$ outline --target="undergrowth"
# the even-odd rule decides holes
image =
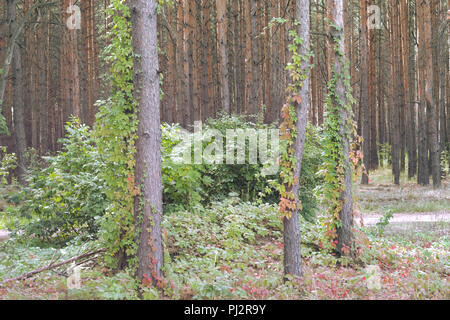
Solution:
[[[449,299],[449,237],[444,236],[429,242],[412,238],[398,237],[381,237],[375,232],[368,230],[357,231],[360,246],[358,258],[354,263],[334,256],[323,245],[325,228],[321,222],[313,224],[301,219],[302,241],[302,253],[305,273],[302,279],[283,282],[283,259],[282,224],[277,214],[277,205],[251,204],[233,197],[221,202],[216,202],[207,207],[199,206],[193,210],[176,212],[166,216],[163,222],[163,230],[165,246],[165,274],[167,279],[163,291],[145,287],[143,291],[145,299]],[[136,290],[139,286],[128,273],[115,274],[98,263],[82,271],[82,288],[77,290],[67,290],[64,277],[52,272],[46,272],[34,278],[0,288],[0,298],[7,299],[137,299]],[[35,268],[57,257],[61,259],[73,256],[95,244],[86,244],[82,247],[75,243],[65,249],[37,248],[16,244],[13,239],[0,245],[0,273],[4,279]],[[371,277],[366,266],[379,266],[381,289],[369,289],[367,280]]]

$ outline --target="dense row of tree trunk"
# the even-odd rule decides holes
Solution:
[[[359,132],[363,137],[364,162],[366,169],[362,183],[369,183],[370,171],[378,167],[380,145],[391,144],[391,161],[395,183],[400,183],[400,174],[407,169],[410,179],[417,174],[418,183],[439,185],[441,176],[440,155],[448,149],[449,131],[448,3],[444,0],[388,0],[364,1],[345,0],[344,16],[346,55],[350,63],[351,83],[357,103],[352,105]],[[164,77],[162,88],[165,94],[161,104],[161,120],[169,122],[177,122],[188,128],[195,121],[215,116],[221,111],[246,115],[251,119],[259,118],[267,122],[278,121],[289,79],[285,67],[290,58],[288,49],[290,22],[267,28],[273,17],[296,18],[295,1],[285,0],[244,1],[208,0],[187,1],[180,0],[163,6],[158,17],[158,34],[160,67]],[[108,89],[99,79],[108,66],[99,59],[101,51],[108,44],[105,35],[110,18],[104,15],[109,0],[57,1],[9,0],[0,3],[0,65],[8,61],[8,52],[12,53],[4,83],[2,111],[12,135],[0,137],[1,143],[24,159],[24,148],[33,147],[41,154],[58,149],[58,139],[64,135],[64,123],[74,114],[91,126],[95,120],[95,101],[108,96]],[[311,94],[309,100],[309,121],[317,125],[323,124],[325,102],[330,74],[332,50],[327,32],[330,4],[325,0],[315,0],[310,3],[311,48],[314,54],[309,61],[315,66],[311,72]],[[79,5],[81,12],[80,29],[68,29],[67,23],[76,13],[67,9],[74,4]],[[373,28],[376,17],[372,6],[377,5],[380,15],[380,28]],[[9,50],[14,31],[18,31],[13,51]]]
[[[76,11],[67,10],[75,4],[75,0],[47,1],[38,2],[33,0],[11,1],[0,3],[0,9],[3,16],[0,20],[0,64],[6,71],[2,76],[0,91],[3,99],[2,112],[12,136],[4,135],[0,137],[1,144],[7,147],[9,152],[17,152],[20,164],[18,172],[23,172],[25,165],[25,150],[32,147],[40,154],[58,150],[58,141],[64,134],[64,125],[72,115],[80,117],[83,122],[92,125],[95,119],[95,101],[102,96],[100,91],[99,76],[101,69],[99,58],[99,43],[104,41],[98,35],[99,26],[99,16],[95,14],[95,8],[99,5],[99,1],[87,0],[81,2],[80,29],[68,29],[68,21],[75,18]],[[14,48],[10,60],[8,56],[10,48]]]

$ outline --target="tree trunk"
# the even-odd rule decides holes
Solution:
[[[448,72],[449,50],[448,34],[447,19],[447,1],[441,0],[440,2],[441,24],[439,31],[443,30],[442,31],[443,36],[439,46],[440,50],[439,54],[441,59],[440,64],[440,148],[441,155],[446,149],[446,143],[448,142],[450,133],[447,127],[446,119],[450,117],[450,114],[447,114],[447,105],[448,103],[447,98],[449,89],[447,85],[449,76]],[[448,147],[450,148],[450,144]]]
[[[222,107],[225,112],[229,114],[231,110],[230,105],[230,100],[229,77],[228,66],[227,43],[227,21],[226,17],[227,1],[225,0],[216,0],[217,14],[217,24],[218,44],[220,60],[219,66],[220,74],[220,79],[221,97]]]
[[[424,33],[425,31],[424,12],[424,8],[421,3],[416,5],[417,9],[418,21],[418,32],[419,54],[418,58],[419,92],[418,124],[419,139],[418,146],[418,155],[419,159],[418,166],[418,183],[421,185],[429,185],[428,145],[428,142],[426,116],[425,84],[426,76],[425,67],[426,69],[426,41]]]
[[[434,42],[432,36],[433,35],[432,28],[432,0],[424,0],[424,22],[425,26],[424,35],[424,39],[426,47],[427,57],[425,71],[425,97],[427,117],[427,122],[428,148],[430,153],[431,167],[431,171],[433,179],[433,186],[437,188],[441,186],[441,180],[440,159],[438,139],[437,116],[437,107],[436,94],[433,93],[433,89],[435,81],[433,81],[434,76],[433,69],[433,44]]]
[[[295,181],[291,191],[295,198],[298,199],[300,183],[300,179],[305,141],[306,127],[308,120],[308,109],[310,101],[310,88],[309,59],[305,59],[301,65],[302,73],[306,75],[305,79],[299,89],[298,95],[301,101],[295,101],[295,107],[297,118],[296,128],[297,132],[297,136],[294,141],[294,156],[297,160],[294,175]],[[284,218],[284,265],[285,275],[302,276],[302,270],[300,246],[300,239],[299,216],[297,208],[290,218]],[[296,0],[296,18],[300,23],[297,27],[298,36],[303,40],[298,50],[298,54],[302,57],[306,57],[310,49],[310,5],[309,0]]]
[[[339,117],[340,117],[339,131],[342,145],[343,162],[344,170],[344,184],[342,187],[341,195],[342,207],[339,213],[339,217],[342,224],[337,230],[337,249],[340,254],[345,255],[352,254],[352,250],[354,239],[352,230],[354,225],[353,216],[352,177],[352,168],[350,160],[350,149],[348,122],[351,118],[350,111],[343,106],[347,104],[347,90],[344,79],[349,76],[345,66],[345,50],[343,10],[343,0],[328,0],[331,24],[336,27],[330,27],[330,37],[333,43],[335,43],[338,50],[332,57],[334,68],[330,69],[334,71],[335,85],[335,92],[332,96],[331,102],[334,106],[341,105]]]
[[[417,174],[417,154],[416,131],[416,82],[416,45],[413,36],[417,37],[415,30],[415,8],[411,6],[409,13],[409,27],[406,32],[407,40],[406,42],[408,47],[409,57],[408,56],[409,62],[408,74],[409,80],[409,100],[408,107],[409,105],[408,115],[409,119],[408,128],[408,161],[408,177],[411,179]]]
[[[402,103],[401,98],[402,84],[401,86],[402,81],[397,81],[397,78],[401,75],[400,73],[398,51],[399,53],[398,45],[399,47],[398,20],[399,14],[397,0],[391,0],[390,3],[391,27],[391,56],[392,64],[393,100],[391,124],[392,132],[392,166],[394,178],[394,182],[396,185],[400,185],[400,150],[401,146],[400,135],[400,110]]]
[[[160,81],[158,61],[157,30],[157,9],[155,0],[131,0],[130,5],[132,24],[133,53],[139,57],[134,60],[134,79],[135,97],[138,104],[138,133],[135,175],[135,180],[139,187],[140,194],[136,196],[134,206],[136,230],[139,231],[137,236],[138,250],[137,254],[139,259],[137,277],[141,280],[145,279],[157,286],[162,277],[161,270],[163,263],[163,251],[161,233],[162,199],[161,164],[160,96]]]
[[[369,95],[368,100],[370,117],[370,141],[369,154],[370,170],[376,170],[379,164],[378,161],[377,131],[377,92],[376,61],[377,43],[376,30],[372,29],[369,32],[369,71],[368,88],[369,86],[368,95]]]
[[[21,48],[14,42],[9,43],[13,46],[12,67],[12,90],[14,117],[13,115],[18,162],[18,179],[20,183],[23,183],[23,175],[26,169],[25,158],[26,144],[26,140],[24,122],[23,88],[22,66],[21,57]],[[6,0],[9,24],[10,35],[12,35],[16,32],[17,26],[16,0]],[[14,39],[10,41],[15,41]]]
[[[260,82],[258,65],[259,64],[258,53],[258,32],[257,25],[258,17],[257,12],[258,14],[257,0],[251,0],[250,20],[251,24],[251,60],[252,72],[250,98],[249,115],[256,115],[258,111],[259,105],[259,80]]]
[[[211,12],[210,8],[211,6],[209,0],[203,0],[202,3],[202,42],[202,74],[201,95],[202,99],[203,111],[204,118],[209,118],[210,98],[209,92],[210,82],[209,77],[211,57],[211,50],[209,38],[210,28]]]
[[[186,75],[185,70],[184,55],[184,13],[183,6],[184,0],[178,0],[176,4],[177,16],[177,28],[176,51],[177,92],[176,100],[178,112],[182,111],[181,112],[181,120],[180,122],[185,129],[189,123],[189,118],[186,94],[187,90],[185,89],[188,84]]]
[[[361,35],[360,44],[361,68],[360,72],[361,80],[360,88],[361,92],[360,103],[361,121],[363,142],[362,146],[364,158],[363,160],[364,168],[361,184],[365,185],[369,184],[370,156],[370,125],[369,102],[369,93],[368,82],[369,78],[368,73],[368,42],[367,11],[367,0],[361,0]]]
[[[40,54],[39,68],[40,76],[40,91],[39,93],[40,99],[40,148],[41,154],[46,154],[48,150],[49,142],[48,114],[48,87],[47,78],[48,80],[47,71],[48,57],[47,50],[50,48],[46,47],[48,35],[48,23],[47,18],[48,16],[41,13],[41,21],[39,33],[39,39],[41,53]]]

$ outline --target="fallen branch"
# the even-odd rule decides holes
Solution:
[[[40,268],[17,277],[9,279],[7,279],[0,283],[0,286],[3,286],[8,283],[21,280],[25,280],[45,271],[51,270],[70,263],[73,262],[77,261],[84,258],[92,256],[99,253],[107,251],[104,249],[99,249],[99,250],[92,252],[85,253],[76,257],[71,258],[69,259],[55,264],[51,263],[48,266]]]

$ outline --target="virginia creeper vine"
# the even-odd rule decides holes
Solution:
[[[348,68],[344,53],[340,49],[339,44],[340,38],[334,38],[335,42],[334,49],[335,56],[344,67],[341,74],[337,73],[334,65],[332,75],[328,85],[328,94],[326,104],[326,114],[324,126],[324,146],[323,146],[325,162],[321,172],[324,177],[323,195],[327,206],[330,210],[331,218],[325,222],[326,228],[326,236],[329,241],[329,245],[330,249],[335,249],[337,245],[337,229],[342,227],[342,223],[340,219],[340,213],[343,208],[343,200],[341,195],[345,188],[345,174],[346,170],[345,166],[344,157],[352,155],[344,155],[343,146],[344,141],[351,141],[352,135],[355,131],[355,127],[352,115],[352,103],[355,103],[352,93]],[[344,102],[336,92],[336,84],[341,79],[343,80],[346,96]],[[347,113],[347,122],[342,124],[342,113]],[[354,165],[360,160],[353,160]]]

